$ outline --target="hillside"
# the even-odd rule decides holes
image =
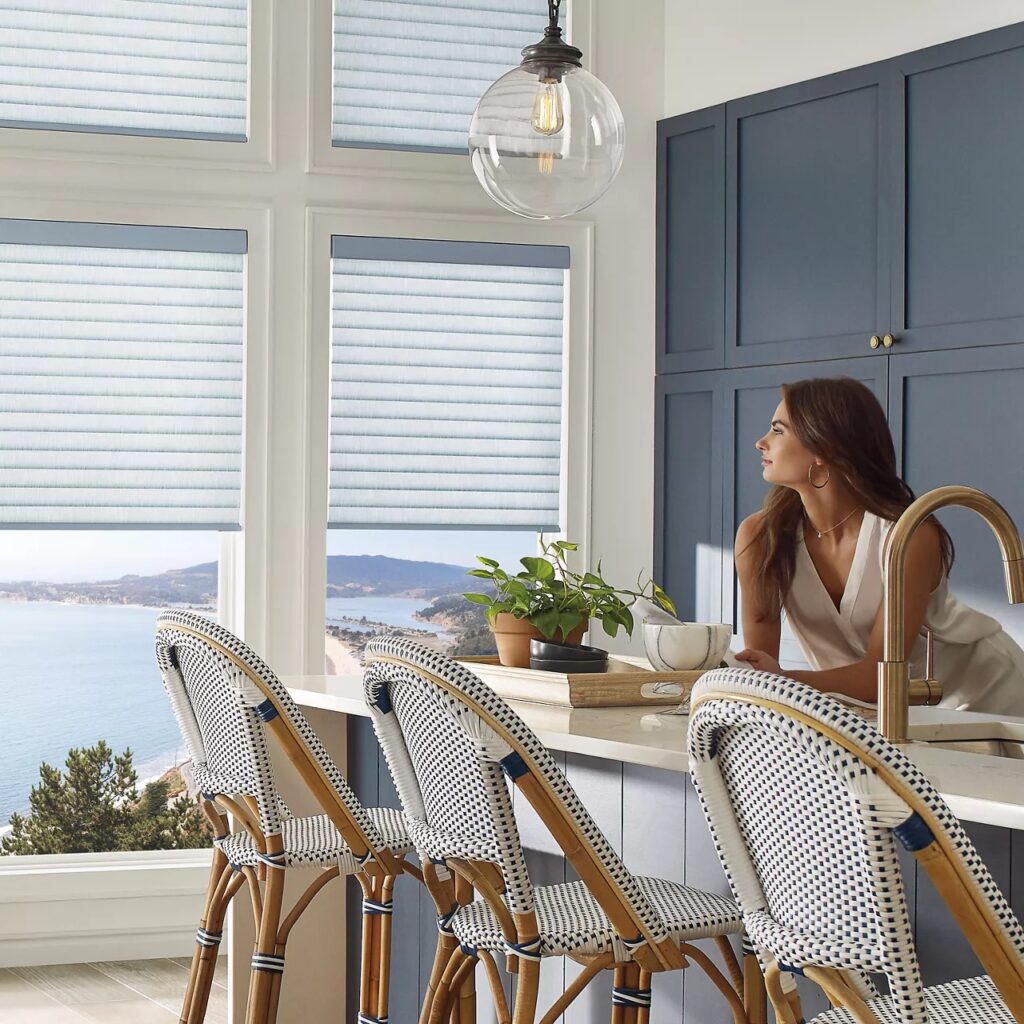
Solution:
[[[0,599],[95,604],[137,605],[157,607],[177,604],[211,609],[215,604],[217,589],[217,563],[210,562],[149,576],[127,575],[118,579],[92,582],[56,583],[45,581],[0,582]],[[358,556],[334,555],[327,558],[327,597],[370,595],[421,597],[427,599],[459,592],[465,586],[465,568],[444,563],[405,560],[381,556]]]
[[[127,575],[115,580],[91,582],[57,583],[42,581],[24,581],[0,583],[0,598],[90,604],[140,605],[159,607],[170,605],[183,605],[211,608],[215,605],[217,589],[217,563],[210,562],[149,576]]]
[[[445,563],[406,560],[377,555],[334,555],[327,558],[327,595],[338,597],[364,594],[401,595],[416,597],[427,597],[460,591],[466,584],[466,568]]]

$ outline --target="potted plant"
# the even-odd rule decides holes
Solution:
[[[651,579],[645,584],[638,578],[638,591],[613,587],[603,579],[600,561],[594,571],[574,572],[567,563],[567,553],[578,550],[578,544],[560,540],[545,544],[542,556],[523,557],[520,561],[523,569],[512,576],[493,559],[477,555],[482,567],[469,570],[468,575],[488,581],[493,585],[494,594],[468,593],[463,595],[467,600],[485,607],[488,621],[494,634],[501,665],[530,667],[530,638],[558,639],[568,643],[579,643],[591,620],[600,621],[606,634],[615,637],[620,627],[632,636],[634,621],[629,605],[639,597],[652,599],[660,606],[674,614],[674,605],[666,593]]]

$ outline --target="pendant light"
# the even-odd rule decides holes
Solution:
[[[549,23],[541,41],[522,50],[523,63],[491,84],[478,103],[470,126],[469,147],[474,171],[485,192],[500,205],[518,215],[534,219],[550,219],[568,216],[589,206],[605,192],[620,169],[624,152],[625,130],[621,110],[608,88],[581,66],[582,51],[564,41],[558,21],[561,0],[548,0]]]

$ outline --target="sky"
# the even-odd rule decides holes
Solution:
[[[219,542],[217,533],[200,531],[46,531],[0,530],[0,581],[82,582],[116,578],[128,574],[150,575],[219,559]],[[332,530],[328,532],[328,554],[380,554],[398,558],[442,562],[468,566],[476,564],[475,555],[480,554],[495,558],[506,568],[517,567],[520,556],[536,553],[536,535],[528,532],[363,530]]]

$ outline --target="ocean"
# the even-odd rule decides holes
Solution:
[[[27,811],[30,788],[37,780],[41,761],[62,767],[69,748],[91,746],[104,738],[117,754],[130,746],[140,780],[150,779],[187,757],[156,666],[153,650],[154,625],[159,609],[120,606],[0,601],[0,721],[4,722],[0,744],[0,829],[13,811]],[[412,617],[414,612],[429,603],[426,599],[371,597],[328,599],[327,622],[338,622],[339,615],[441,631]]]
[[[383,622],[396,626],[424,629],[436,633],[444,632],[439,626],[413,618],[415,613],[430,604],[430,598],[404,598],[375,596],[371,595],[357,598],[327,598],[326,603],[327,624],[337,625],[356,630],[371,630],[370,626],[362,627],[350,621],[341,621],[342,617],[346,619],[358,619],[365,616],[369,622]]]

